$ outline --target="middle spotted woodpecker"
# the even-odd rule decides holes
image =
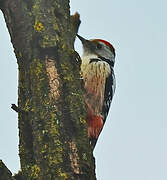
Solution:
[[[83,54],[81,58],[82,61],[81,66],[81,75],[83,79],[84,83],[84,87],[86,92],[85,95],[85,101],[87,108],[87,115],[88,137],[93,150],[95,146],[100,133],[101,132],[107,117],[112,99],[115,91],[115,77],[114,72],[115,54],[115,50],[113,46],[108,42],[104,40],[99,39],[95,39],[87,40],[79,35],[76,36],[81,40],[83,47]]]

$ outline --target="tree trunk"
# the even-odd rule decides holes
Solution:
[[[14,49],[17,58],[19,73],[18,102],[19,132],[19,152],[21,164],[21,171],[18,178],[29,180],[61,180],[65,179],[72,180],[95,180],[95,168],[93,155],[88,141],[87,134],[85,106],[79,72],[80,66],[78,55],[74,50],[74,42],[77,31],[77,26],[72,26],[80,19],[77,15],[72,18],[70,17],[69,4],[68,0],[61,1],[57,0],[0,0],[0,7],[4,15]]]

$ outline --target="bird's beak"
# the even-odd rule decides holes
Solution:
[[[82,43],[84,48],[90,48],[91,44],[92,43],[88,40],[77,34],[76,36],[80,39]]]
[[[76,36],[80,39],[83,44],[87,41],[86,39],[81,36],[77,34]]]

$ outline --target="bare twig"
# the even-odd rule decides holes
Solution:
[[[11,104],[11,107],[14,111],[19,112],[20,111],[18,107],[19,106],[14,105],[16,104]]]

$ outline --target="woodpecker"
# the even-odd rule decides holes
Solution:
[[[81,66],[81,75],[84,83],[85,93],[85,101],[87,108],[87,120],[86,118],[88,129],[88,137],[93,150],[95,146],[97,141],[97,140],[101,132],[107,117],[112,99],[114,94],[116,85],[115,82],[114,68],[115,58],[115,50],[113,46],[108,42],[104,40],[99,39],[95,39],[87,40],[79,35],[76,36],[81,40],[83,47],[83,54],[81,58],[82,61]]]

